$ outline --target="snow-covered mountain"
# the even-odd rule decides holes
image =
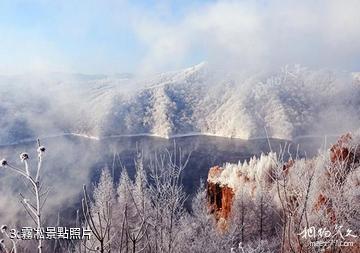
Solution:
[[[143,77],[134,77],[130,75],[116,75],[112,76],[98,75],[91,76],[79,75],[52,74],[37,76],[0,76],[0,128],[0,143],[4,144],[38,136],[66,133],[74,133],[100,137],[116,135],[126,135],[147,134],[165,137],[198,133],[247,139],[268,136],[277,138],[290,139],[304,135],[314,135],[335,134],[358,129],[360,125],[360,81],[358,73],[323,70],[311,70],[298,66],[285,67],[275,72],[249,73],[242,71],[236,73],[211,67],[205,62],[187,69]]]

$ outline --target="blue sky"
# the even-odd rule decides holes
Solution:
[[[359,67],[359,18],[355,11],[360,7],[357,1],[307,1],[300,3],[294,1],[216,1],[176,0],[140,1],[110,0],[94,1],[90,0],[56,1],[45,0],[29,1],[8,0],[0,2],[0,74],[46,71],[93,73],[150,72],[165,71],[192,65],[204,60],[221,65],[263,67],[274,64],[298,63],[308,65],[355,69]]]
[[[13,72],[33,70],[69,71],[91,73],[101,72],[102,73],[133,72],[146,53],[147,47],[138,37],[131,26],[132,13],[143,12],[165,22],[174,22],[182,17],[183,13],[189,5],[194,6],[200,4],[193,1],[177,1],[160,3],[160,1],[131,1],[131,3],[118,1],[0,1],[0,36],[2,37],[0,51],[2,72]],[[188,64],[192,64],[193,59],[189,58]],[[28,64],[34,66],[22,66]]]

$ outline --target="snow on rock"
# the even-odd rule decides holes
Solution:
[[[223,167],[217,166],[210,168],[207,181],[207,190],[208,202],[210,213],[213,213],[221,229],[226,229],[227,220],[230,216],[233,203],[236,197],[246,192],[248,196],[255,198],[257,191],[261,191],[265,189],[266,185],[270,185],[274,179],[272,179],[273,171],[277,165],[277,157],[276,153],[271,152],[267,155],[262,154],[259,158],[254,157],[249,160],[249,162],[245,161],[243,163],[239,162],[238,164],[226,163]]]
[[[245,188],[250,189],[254,187],[243,187],[249,184],[253,184],[254,186],[260,182],[266,182],[271,181],[272,170],[276,167],[278,162],[276,153],[270,152],[268,155],[262,154],[259,158],[253,157],[247,162],[247,161],[236,163],[238,164],[228,163],[224,164],[223,167],[216,166],[210,169],[208,176],[208,181],[215,184],[219,184],[221,186],[227,186],[234,190],[235,195],[239,191]]]

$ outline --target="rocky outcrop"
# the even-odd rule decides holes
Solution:
[[[209,210],[214,216],[218,223],[218,227],[222,230],[226,230],[228,221],[231,216],[233,204],[236,196],[239,190],[246,190],[248,195],[254,197],[256,196],[258,189],[256,181],[260,179],[264,181],[264,185],[271,184],[272,178],[274,176],[272,172],[275,165],[276,153],[271,153],[267,155],[263,155],[259,158],[254,157],[248,162],[240,163],[235,165],[231,164],[225,164],[223,167],[217,166],[210,168],[207,181],[207,198]]]
[[[233,203],[234,195],[235,195],[233,189],[226,185],[222,185],[220,182],[216,182],[216,179],[219,178],[224,169],[218,166],[214,166],[209,170],[207,186],[207,195],[208,205],[210,213],[214,215],[215,218],[218,223],[219,228],[222,230],[226,230],[227,225],[227,221],[230,216]]]
[[[223,218],[225,219],[229,217],[231,210],[231,204],[239,189],[249,192],[249,196],[255,196],[259,187],[269,190],[273,185],[277,177],[287,178],[294,177],[293,171],[299,161],[291,159],[285,162],[278,161],[276,153],[270,153],[267,155],[262,154],[259,158],[253,157],[250,161],[236,164],[225,164],[223,167],[217,166],[210,168],[207,181],[208,185],[207,190],[209,207],[211,212],[214,213],[217,219]],[[356,147],[352,142],[352,136],[348,133],[339,138],[338,142],[331,146],[329,150],[329,167],[324,170],[325,177],[334,181],[334,183],[340,185],[344,183],[354,164],[359,164],[360,151],[357,151]],[[335,215],[330,215],[331,211],[331,200],[319,189],[318,196],[313,204],[312,210],[316,211],[325,206],[332,220]],[[314,170],[315,165],[313,159],[301,161],[303,170],[308,171]],[[298,207],[296,194],[292,194],[288,192],[290,206]],[[277,170],[276,166],[281,166],[281,169]],[[354,183],[360,185],[360,181]]]
[[[208,201],[210,213],[213,213],[217,221],[218,220],[227,220],[229,217],[231,212],[232,202],[233,204],[234,193],[232,189],[230,187],[226,186],[222,186],[218,183],[213,183],[209,182],[207,186],[207,191]]]
[[[211,168],[208,175],[207,186],[208,205],[210,211],[215,217],[220,228],[227,229],[227,223],[232,216],[234,201],[245,196],[254,202],[256,197],[264,193],[270,196],[269,200],[278,213],[283,216],[288,216],[288,220],[293,220],[295,224],[284,224],[288,231],[292,230],[292,236],[288,236],[285,251],[293,246],[303,250],[303,245],[299,243],[300,239],[296,235],[299,231],[300,227],[309,226],[309,218],[316,225],[333,227],[337,224],[345,222],[343,213],[345,209],[340,210],[341,199],[352,198],[357,198],[356,187],[360,187],[360,154],[357,143],[349,133],[339,138],[338,142],[330,147],[328,160],[321,157],[310,159],[279,161],[276,153],[271,153],[236,164],[225,164],[221,167],[217,166]],[[353,212],[357,213],[356,207],[349,206],[344,202],[343,208],[353,208]],[[353,252],[354,247],[347,248],[345,252]],[[344,189],[343,195],[339,195],[338,189]],[[355,199],[352,205],[358,205]],[[306,223],[303,219],[306,214]],[[359,243],[354,248],[358,249]],[[352,196],[351,190],[355,192]]]

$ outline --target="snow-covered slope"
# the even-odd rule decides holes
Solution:
[[[128,76],[92,76],[55,74],[43,76],[32,76],[0,77],[0,94],[1,98],[0,109],[0,143],[6,143],[32,137],[69,132],[97,136],[149,134],[165,137],[188,134],[198,133],[241,138],[246,139],[266,136],[266,132],[271,137],[290,139],[302,135],[334,134],[356,129],[360,126],[360,82],[357,73],[337,72],[325,70],[311,70],[297,66],[287,67],[271,73],[229,73],[225,70],[211,68],[205,62],[188,69],[139,78]]]

